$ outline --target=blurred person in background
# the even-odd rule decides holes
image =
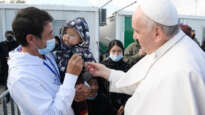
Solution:
[[[193,40],[199,45],[200,45],[196,37],[195,36],[195,30],[192,29],[189,25],[183,24],[179,24],[180,29],[188,36]]]

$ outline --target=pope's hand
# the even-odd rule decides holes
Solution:
[[[102,64],[90,62],[86,62],[85,65],[87,71],[94,76],[102,77],[103,78],[108,79],[108,78],[110,74],[111,69],[110,71],[110,69],[106,67]]]
[[[83,65],[83,61],[81,57],[82,56],[80,56],[76,54],[74,54],[68,62],[67,66],[66,73],[71,73],[69,74],[78,75],[76,76],[80,75],[80,74],[82,70]]]

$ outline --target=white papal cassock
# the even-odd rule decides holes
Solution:
[[[140,61],[136,64],[126,73],[119,71],[112,70],[109,79],[111,83],[111,91],[116,92],[121,92],[133,95],[127,102],[125,106],[125,115],[205,115],[205,84],[204,86],[205,78],[205,53],[201,50],[199,46],[181,31],[162,46],[156,51],[151,54],[146,56]]]

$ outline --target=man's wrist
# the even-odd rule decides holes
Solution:
[[[66,73],[65,76],[65,80],[64,78],[63,84],[65,84],[67,88],[69,87],[73,87],[74,88],[78,77],[77,76],[72,74]]]
[[[78,77],[78,75],[72,74],[68,72],[66,72],[65,76],[69,76]]]

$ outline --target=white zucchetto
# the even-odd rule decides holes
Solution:
[[[158,23],[166,26],[170,26],[177,25],[178,23],[178,14],[176,8],[170,0],[138,0],[139,5],[142,10],[146,16],[150,18],[152,20]]]

